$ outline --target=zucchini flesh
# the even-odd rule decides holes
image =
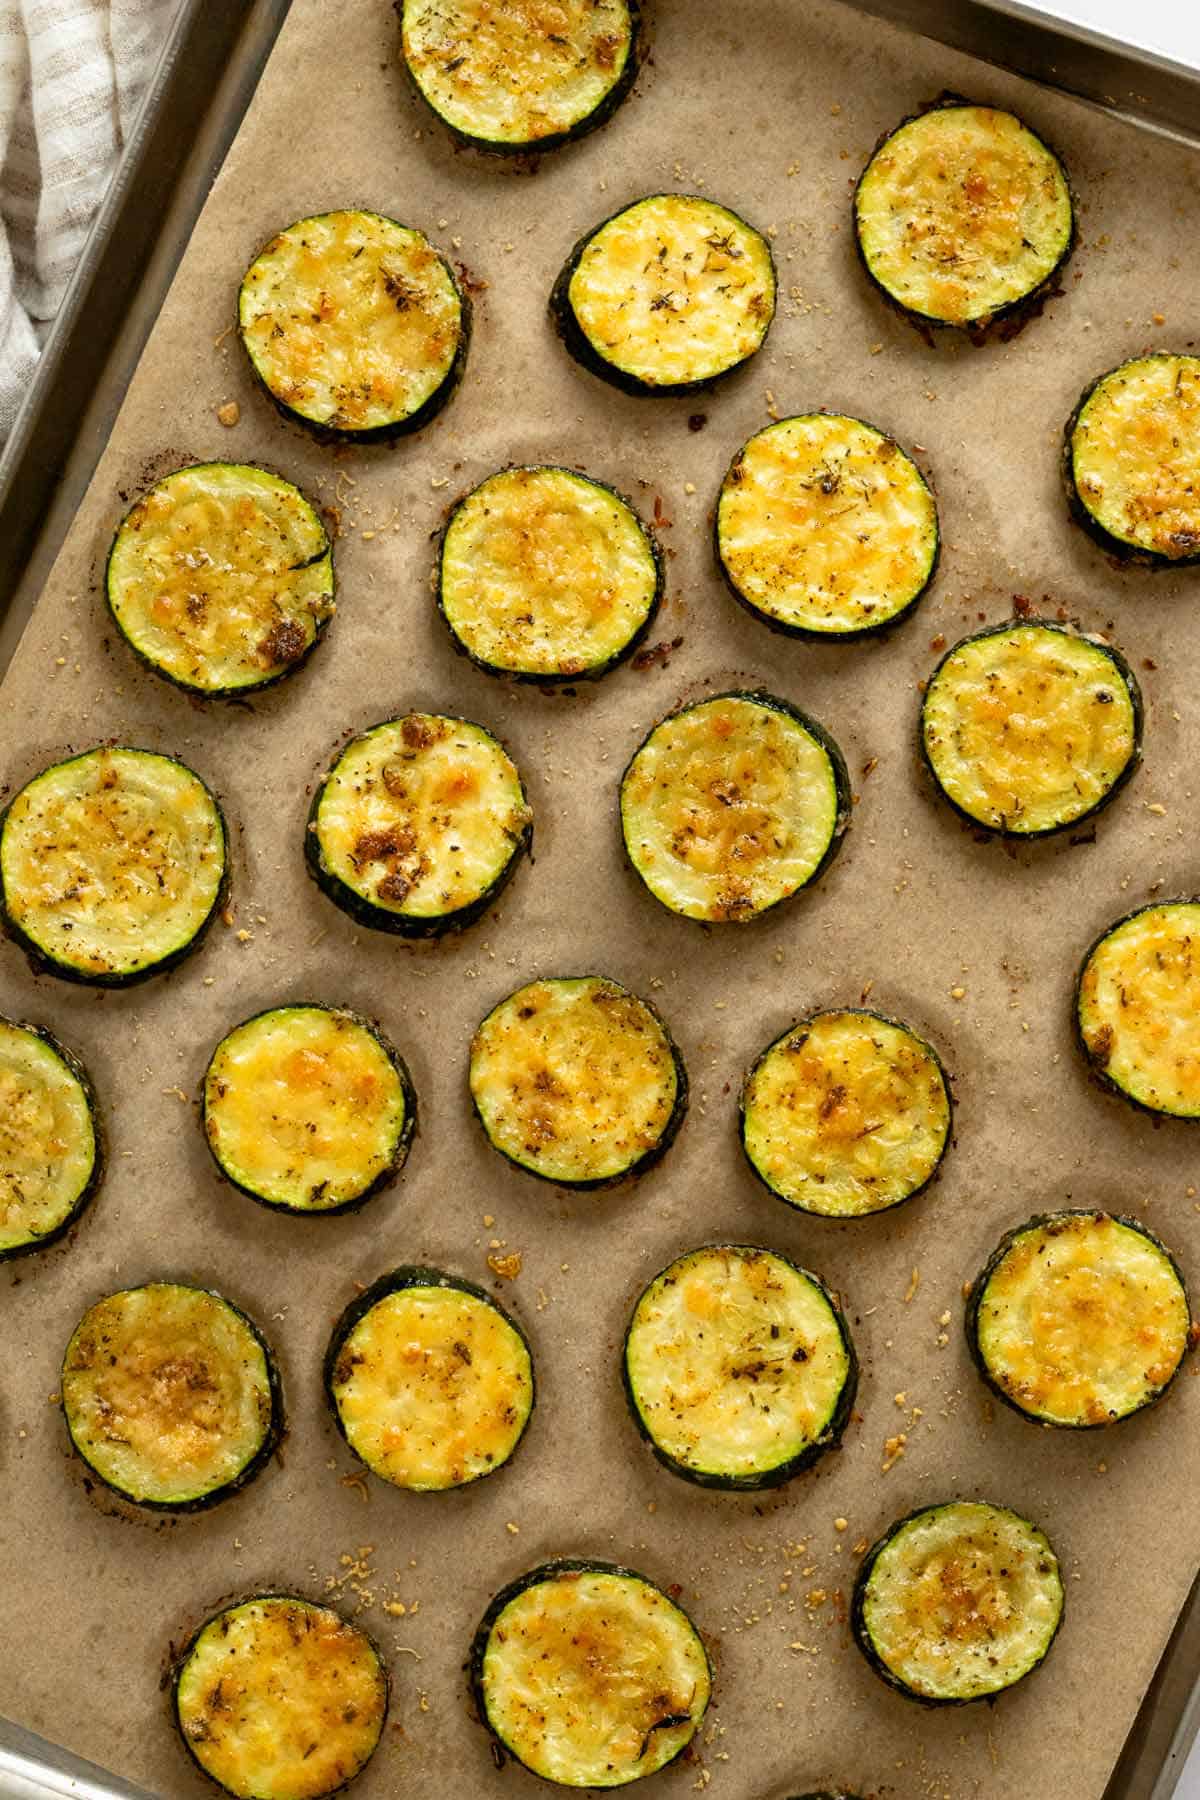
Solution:
[[[739,601],[774,627],[802,635],[849,637],[875,631],[907,614],[928,587],[938,558],[939,532],[935,498],[914,462],[893,440],[869,424],[840,414],[812,413],[778,420],[753,436],[735,456],[719,495],[716,523],[717,554],[726,578]]]
[[[82,1460],[114,1491],[137,1504],[156,1508],[185,1509],[208,1504],[241,1488],[269,1457],[279,1430],[277,1386],[266,1344],[258,1331],[240,1311],[216,1293],[182,1284],[154,1283],[114,1293],[93,1304],[75,1329],[65,1354],[61,1380],[62,1404],[69,1435]]]
[[[1086,1056],[1106,1084],[1147,1110],[1187,1118],[1200,1117],[1200,900],[1179,900],[1142,907],[1110,927],[1089,950],[1079,980],[1076,1005],[1077,1027]]]
[[[624,1342],[625,1387],[635,1419],[662,1462],[676,1473],[701,1484],[733,1489],[773,1486],[800,1472],[839,1440],[848,1419],[856,1385],[856,1362],[844,1316],[822,1283],[783,1257],[754,1247],[716,1245],[686,1253],[655,1278],[637,1302]]]
[[[171,757],[129,748],[100,748],[51,766],[18,791],[0,822],[0,878],[6,922],[28,951],[54,974],[77,981],[119,986],[162,971],[196,946],[217,905],[226,871],[225,830],[217,800],[194,772]]]
[[[1064,829],[1103,807],[1134,770],[1140,755],[1141,701],[1136,679],[1122,657],[1109,646],[1041,621],[993,627],[967,637],[946,653],[926,685],[921,711],[921,748],[936,781],[951,804],[972,822],[1006,835],[1032,836]]]
[[[1098,379],[1085,393],[1067,428],[1066,469],[1069,496],[1077,517],[1108,550],[1164,565],[1200,560],[1200,357],[1161,353],[1133,359]]]
[[[901,1520],[867,1553],[856,1581],[852,1615],[856,1640],[878,1674],[906,1695],[931,1704],[962,1703],[995,1695],[1029,1675],[1044,1659],[1061,1622],[1064,1594],[1057,1558],[1043,1532],[1010,1510],[984,1502],[959,1501],[928,1507]]]
[[[855,224],[860,252],[869,274],[889,299],[920,322],[979,328],[1041,292],[1068,257],[1074,238],[1073,208],[1065,172],[1054,153],[1013,114],[985,106],[957,103],[938,106],[902,123],[876,150],[858,183],[855,196]]]
[[[1178,1370],[1190,1342],[1191,1308],[1182,1276],[1166,1248],[1139,1223],[1100,1212],[1066,1211],[1035,1220],[1007,1235],[975,1283],[967,1307],[968,1340],[986,1381],[1007,1403],[1034,1421],[1067,1427],[1103,1426],[1128,1416],[1160,1398]]]
[[[707,1709],[712,1679],[705,1649],[690,1618],[659,1589],[639,1574],[602,1564],[565,1562],[538,1567],[499,1593],[477,1633],[472,1658],[473,1683],[481,1715],[502,1746],[527,1768],[544,1779],[575,1788],[615,1788],[656,1772],[678,1756],[692,1739]]]
[[[205,694],[231,694],[261,687],[292,671],[308,655],[332,615],[334,584],[330,540],[315,510],[294,485],[267,470],[247,465],[210,463],[179,470],[155,484],[127,513],[115,536],[106,571],[107,604],[122,635],[145,663],[180,687]]]
[[[471,1047],[469,1077],[473,1102],[490,1143],[517,1166],[560,1185],[585,1187],[616,1180],[642,1169],[664,1152],[679,1127],[686,1104],[686,1078],[681,1060],[662,1021],[648,1004],[618,984],[598,976],[538,980],[517,990],[489,1013],[478,1028]]]
[[[491,476],[458,504],[443,536],[439,578],[439,604],[457,644],[485,670],[545,681],[599,675],[628,653],[648,627],[660,599],[662,580],[657,548],[631,506],[611,489],[574,471],[555,467],[511,468]]]
[[[364,1632],[331,1609],[291,1596],[266,1594],[229,1607],[209,1618],[185,1651],[176,1671],[174,1694],[176,1720],[185,1746],[202,1770],[236,1800],[321,1800],[354,1779],[372,1756],[386,1721],[389,1683],[380,1654]]]
[[[0,1260],[42,1247],[62,1235],[80,1214],[99,1184],[102,1158],[91,1086],[76,1060],[45,1030],[0,1018]]]

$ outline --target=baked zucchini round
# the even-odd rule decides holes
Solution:
[[[1007,1234],[974,1282],[966,1306],[966,1331],[972,1354],[986,1383],[1013,1409],[1038,1423],[1074,1428],[1105,1427],[1161,1399],[1177,1372],[1191,1341],[1190,1300],[1181,1272],[1164,1245],[1138,1221],[1097,1211],[1069,1209],[1033,1219]]]
[[[664,1022],[648,1003],[605,976],[540,979],[521,987],[496,1006],[477,1028],[470,1051],[469,1082],[474,1107],[490,1143],[519,1168],[559,1185],[588,1189],[642,1172],[666,1153],[686,1112],[688,1084],[683,1062]]]
[[[206,1507],[238,1491],[263,1468],[277,1445],[283,1419],[280,1387],[270,1350],[259,1329],[237,1308],[217,1293],[187,1284],[156,1282],[109,1294],[89,1307],[70,1339],[61,1369],[62,1411],[74,1449],[97,1477],[122,1498],[149,1509],[184,1511]]]
[[[0,1018],[0,1261],[43,1248],[63,1236],[81,1215],[98,1188],[103,1170],[102,1136],[95,1093],[83,1067],[45,1028]]]
[[[992,626],[966,637],[946,652],[926,684],[920,712],[920,738],[923,757],[944,797],[969,822],[1004,836],[1043,836],[1073,826],[1107,805],[1140,763],[1143,713],[1139,686],[1127,662],[1114,647],[1040,619]]]
[[[208,1145],[219,1168],[233,1185],[265,1205],[305,1215],[343,1212],[358,1207],[394,1179],[404,1164],[416,1125],[416,1098],[404,1060],[375,1027],[348,1010],[303,1002],[261,1012],[237,1026],[219,1042],[208,1064],[203,1087],[202,1120]]]
[[[316,791],[305,837],[309,871],[325,894],[361,925],[411,937],[425,937],[464,927],[480,916],[502,891],[532,840],[532,818],[519,772],[499,741],[479,725],[451,716],[414,713],[378,724],[350,741],[337,755]]]
[[[1095,380],[1085,391],[1065,428],[1064,473],[1069,504],[1074,517],[1105,550],[1118,557],[1163,567],[1200,562],[1200,356],[1157,352],[1130,360]]]
[[[898,1692],[928,1705],[961,1704],[993,1696],[1028,1676],[1044,1659],[1061,1624],[1065,1595],[1057,1557],[1043,1531],[1008,1509],[981,1501],[953,1501],[920,1509],[895,1523],[867,1553],[857,1574],[850,1617],[856,1643],[876,1673]]]
[[[0,820],[0,885],[5,924],[37,968],[71,981],[112,987],[130,984],[168,970],[198,946],[218,906],[226,880],[226,832],[220,808],[211,791],[189,767],[171,757],[139,749],[100,747],[48,767],[18,792]]]
[[[227,1607],[212,1616],[189,1643],[176,1666],[173,1695],[175,1717],[183,1743],[202,1771],[237,1800],[322,1800],[354,1780],[375,1752],[388,1714],[389,1678],[381,1654],[366,1633],[330,1608],[290,1595],[264,1594]]]
[[[218,696],[244,693],[271,684],[297,668],[311,652],[335,611],[331,542],[314,507],[294,485],[263,467],[210,462],[181,469],[156,482],[127,512],[114,538],[106,569],[106,598],[113,618],[124,639],[147,666],[184,690]]]
[[[519,1326],[495,1300],[472,1283],[430,1268],[404,1267],[385,1275],[348,1307],[337,1324],[325,1360],[325,1389],[339,1430],[354,1454],[378,1477],[410,1491],[444,1491],[470,1483],[498,1470],[512,1456],[529,1422],[536,1396],[530,1348]]]
[[[732,211],[708,199],[691,195],[655,194],[636,201],[584,236],[571,252],[551,294],[551,310],[566,348],[587,370],[634,394],[679,394],[706,385],[744,363],[761,347],[773,318],[776,299],[775,269],[767,240]]]
[[[778,420],[754,435],[735,455],[721,487],[715,519],[716,556],[732,593],[751,613],[782,633],[816,639],[860,637],[894,624],[913,609],[931,582],[939,555],[939,523],[933,494],[914,462],[895,441],[871,425],[843,414],[816,412]]]
[[[465,360],[470,327],[468,303],[447,261],[421,232],[367,210],[340,210],[299,220],[276,235],[258,255],[243,278],[238,301],[238,331],[258,379],[283,412],[304,425],[359,442],[396,436],[423,427],[444,405],[458,383]]]
[[[509,468],[489,477],[456,505],[443,535],[438,578],[439,606],[457,647],[486,672],[546,683],[599,676],[629,654],[644,636],[658,608],[664,584],[658,546],[629,503],[608,486],[568,468],[543,466]]]
[[[1057,156],[1012,113],[952,99],[908,119],[881,141],[859,180],[854,195],[854,221],[859,252],[869,277],[896,308],[921,326],[950,326],[978,330],[1041,299],[1061,272],[1075,243],[1074,211],[1066,174]]]
[[[790,1480],[839,1442],[849,1418],[857,1385],[857,1359],[841,1306],[821,1281],[781,1255],[748,1245],[710,1245],[686,1253],[655,1277],[639,1298],[626,1333],[623,1361],[624,1383],[633,1418],[659,1460],[673,1472],[699,1485],[734,1490],[766,1489]]]
[[[1076,1027],[1082,1049],[1096,1075],[1106,1086],[1147,1111],[1190,1119],[1200,1117],[1200,899],[1183,899],[1142,906],[1114,923],[1093,943],[1083,962],[1076,993]]]
[[[704,922],[747,922],[816,881],[837,852],[851,815],[849,780],[841,752],[824,728],[787,702],[767,694],[735,691],[684,706],[655,726],[631,758],[621,780],[620,807],[624,844],[631,864],[656,899],[675,913]]]
[[[479,1714],[503,1750],[541,1778],[573,1788],[616,1788],[662,1769],[688,1746],[703,1719],[711,1692],[711,1670],[704,1645],[689,1616],[646,1577],[608,1563],[563,1559],[543,1564],[506,1586],[488,1607],[471,1647],[471,1680]]]

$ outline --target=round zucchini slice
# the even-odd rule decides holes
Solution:
[[[366,1633],[330,1608],[291,1595],[265,1594],[231,1605],[213,1615],[192,1639],[176,1666],[173,1697],[176,1722],[185,1747],[203,1772],[237,1800],[319,1800],[343,1788],[359,1774],[377,1747],[388,1714],[389,1678],[381,1654]]]
[[[120,987],[166,971],[197,947],[219,904],[226,878],[226,832],[220,808],[211,791],[189,767],[171,757],[139,749],[101,747],[48,767],[16,794],[0,821],[0,880],[4,918],[10,932],[38,968],[70,981]]]
[[[773,1193],[801,1211],[837,1218],[859,1218],[891,1208],[921,1192],[936,1174],[950,1141],[952,1105],[946,1073],[934,1048],[907,1026],[864,1008],[821,1012],[798,1023],[765,1049],[749,1072],[739,1101],[742,1144],[752,1168]]]
[[[106,570],[106,597],[116,625],[137,656],[154,671],[187,691],[219,696],[244,693],[279,680],[306,659],[334,613],[334,581],[330,540],[313,506],[294,485],[264,468],[211,462],[179,470],[159,481],[130,508],[115,535]]]
[[[1119,557],[1162,567],[1200,562],[1200,356],[1157,353],[1129,360],[1089,385],[1065,428],[1064,471],[1068,497],[1073,516],[1105,550]]]
[[[536,1397],[530,1348],[519,1326],[496,1301],[472,1283],[430,1268],[405,1267],[384,1276],[348,1307],[335,1329],[325,1361],[325,1388],[339,1429],[353,1453],[378,1477],[410,1491],[436,1492],[464,1486],[496,1471],[512,1456],[528,1424]]]
[[[662,1019],[649,1004],[614,981],[598,976],[540,979],[513,992],[487,1015],[475,1033],[470,1052],[469,1083],[475,1109],[490,1143],[519,1168],[558,1185],[582,1188],[604,1185],[644,1171],[665,1153],[681,1125],[687,1102],[687,1079],[683,1062]]]
[[[284,413],[302,424],[357,441],[392,437],[423,427],[447,401],[461,376],[469,334],[468,304],[448,263],[421,232],[369,211],[342,210],[303,219],[285,228],[265,246],[246,273],[239,293],[238,322],[242,341],[259,381]]]
[[[83,1067],[45,1028],[0,1018],[0,1261],[40,1249],[62,1237],[79,1218],[96,1191],[102,1175],[103,1157],[95,1094]]]
[[[1101,934],[1084,959],[1076,993],[1076,1023],[1080,1044],[1094,1072],[1108,1087],[1147,1111],[1190,1119],[1200,1118],[1200,899],[1183,899],[1144,906],[1123,917]]]
[[[457,504],[443,536],[439,573],[439,606],[458,648],[487,672],[544,682],[599,676],[630,653],[645,634],[659,606],[663,583],[659,549],[629,503],[607,486],[570,469],[544,466],[511,468],[492,475]]]
[[[280,1388],[269,1349],[259,1329],[238,1309],[217,1293],[180,1283],[151,1283],[110,1294],[88,1309],[70,1339],[62,1365],[61,1390],[64,1417],[73,1446],[87,1466],[114,1492],[141,1507],[182,1512],[206,1507],[238,1491],[264,1466],[277,1444],[282,1422]]]
[[[218,1043],[207,1068],[203,1090],[203,1124],[209,1146],[221,1172],[240,1190],[269,1206],[300,1214],[337,1213],[358,1207],[396,1177],[406,1158],[416,1124],[416,1097],[405,1065],[398,1052],[368,1022],[346,1009],[303,1003],[265,1011],[237,1026]]]
[[[1164,1245],[1138,1221],[1097,1211],[1070,1209],[1034,1219],[1006,1235],[972,1286],[966,1309],[967,1342],[986,1383],[1012,1408],[1038,1423],[1074,1428],[1100,1427],[1127,1417],[1158,1400],[1170,1385],[1190,1344],[1191,1310],[1182,1274]]]
[[[657,1276],[638,1299],[626,1334],[623,1365],[626,1394],[636,1423],[660,1461],[673,1472],[702,1486],[748,1491],[776,1486],[801,1472],[839,1442],[849,1418],[857,1383],[857,1361],[844,1314],[822,1282],[780,1254],[745,1245],[712,1245],[685,1253]]]
[[[755,616],[789,635],[818,639],[860,637],[896,623],[913,609],[931,582],[939,555],[939,523],[933,494],[914,462],[893,440],[873,426],[842,414],[817,412],[778,420],[757,433],[736,453],[720,491],[715,522],[717,559],[734,596]]]
[[[821,726],[788,703],[765,693],[731,692],[681,708],[656,725],[633,756],[621,779],[620,806],[624,843],[631,864],[655,898],[674,913],[704,922],[747,922],[816,881],[836,853],[849,820],[851,792],[841,751]]]
[[[926,684],[919,718],[923,757],[944,797],[968,822],[1005,836],[1036,837],[1069,828],[1105,806],[1136,770],[1141,757],[1142,703],[1138,683],[1125,660],[1115,648],[1043,620],[993,626],[967,637],[946,652]]]
[[[517,6],[503,0],[402,0],[400,11],[404,63],[420,94],[456,138],[480,149],[506,153],[548,150],[585,134],[611,116],[632,85],[637,72],[638,7],[635,0],[539,0]]]
[[[1030,307],[1045,295],[1072,252],[1075,232],[1072,200],[1064,167],[1045,143],[1008,111],[954,100],[918,114],[884,138],[867,165],[854,192],[854,219],[858,248],[867,273],[890,302],[919,325],[983,329],[995,319]]]
[[[540,1565],[504,1588],[491,1603],[477,1631],[471,1653],[471,1679],[479,1715],[503,1749],[541,1778],[573,1788],[615,1788],[659,1771],[684,1751],[702,1722],[710,1697],[712,1672],[702,1640],[688,1615],[652,1582],[635,1572],[602,1562],[564,1559]]]
[[[406,936],[423,937],[461,928],[481,915],[505,887],[532,838],[532,818],[518,770],[499,742],[483,728],[461,718],[416,712],[374,726],[342,748],[316,791],[305,838],[309,871],[326,895],[360,924]]]
[[[1064,1590],[1057,1558],[1044,1532],[1009,1509],[984,1502],[954,1501],[918,1510],[894,1524],[866,1554],[857,1576],[852,1603],[852,1629],[858,1646],[877,1675],[900,1692],[927,1705],[960,1704],[993,1696],[1028,1676],[1044,1660],[1062,1621]]]
[[[704,386],[744,363],[763,345],[777,303],[775,271],[768,241],[736,214],[711,200],[691,195],[657,194],[638,200],[587,234],[573,249],[552,292],[551,309],[567,349],[586,369],[634,394],[676,394]]]

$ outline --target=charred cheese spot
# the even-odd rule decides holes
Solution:
[[[1189,900],[1146,906],[1113,926],[1090,950],[1083,966],[1077,994],[1077,1024],[1086,1051],[1105,1081],[1148,1110],[1183,1117],[1200,1117],[1200,902]]]
[[[91,1194],[99,1174],[100,1156],[89,1086],[74,1060],[47,1033],[0,1018],[0,1259],[30,1249],[53,1239],[71,1222]]]
[[[1084,398],[1068,429],[1068,471],[1073,497],[1091,523],[1114,548],[1169,564],[1200,559],[1200,357],[1157,353],[1124,364],[1098,380]]]

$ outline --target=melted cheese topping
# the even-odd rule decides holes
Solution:
[[[1152,1110],[1184,1117],[1200,1116],[1200,902],[1170,902],[1143,908],[1110,930],[1091,951],[1081,975],[1077,1002],[1079,1028],[1089,1056],[1110,1081],[1136,1101]]]
[[[429,1283],[385,1294],[354,1326],[339,1346],[330,1389],[349,1445],[374,1473],[400,1487],[413,1490],[443,1490],[469,1483],[498,1469],[512,1454],[527,1425],[533,1404],[533,1373],[529,1349],[515,1326],[488,1299],[455,1286]]]
[[[1008,1510],[984,1503],[960,1502],[926,1510],[901,1524],[880,1551],[868,1573],[862,1617],[871,1645],[883,1663],[908,1691],[928,1699],[973,1700],[998,1692],[1030,1673],[1046,1653],[1062,1615],[1063,1591],[1057,1560],[1043,1533]]]
[[[243,1316],[220,1297],[204,1290],[171,1284],[152,1284],[112,1294],[90,1308],[76,1329],[66,1352],[61,1383],[64,1412],[76,1449],[101,1478],[133,1501],[175,1506],[200,1499],[232,1484],[260,1452],[273,1424],[273,1402],[266,1355],[261,1339]]]
[[[119,628],[138,653],[177,683],[205,693],[261,686],[302,661],[333,610],[333,571],[328,537],[312,507],[293,485],[257,467],[210,463],[178,471],[156,484],[127,514],[116,535],[107,570],[107,598]]]
[[[541,980],[522,987],[491,1012],[479,1027],[471,1048],[470,1083],[472,1096],[490,1141],[509,1158],[547,1179],[571,1184],[604,1181],[630,1172],[656,1149],[675,1118],[679,1081],[672,1045],[662,1024],[645,1002],[617,984],[599,977]]]
[[[479,901],[495,884],[525,841],[530,817],[518,771],[499,743],[480,727],[452,717],[416,713],[379,725],[348,744],[323,784],[313,824],[326,869],[378,910],[418,919],[437,919]]]
[[[597,357],[646,386],[667,389],[709,380],[743,362],[761,346],[775,309],[775,275],[768,244],[758,233],[733,213],[709,200],[683,195],[659,195],[640,200],[598,228],[579,253],[566,295],[576,322]]]
[[[923,745],[937,781],[954,804],[987,828],[1015,834],[1034,834],[1070,825],[1101,805],[1139,750],[1137,714],[1128,678],[1105,647],[1052,627],[1029,623],[981,633],[963,641],[945,656],[926,687],[921,716]]]
[[[996,312],[1029,296],[1053,273],[1070,246],[1073,230],[1072,202],[1063,169],[1047,147],[1012,114],[979,105],[937,107],[900,126],[872,157],[859,184],[855,199],[856,227],[863,256],[874,279],[907,310],[936,321],[958,326],[986,323]]]
[[[98,1152],[91,1110],[82,1082],[53,1046],[35,1032],[0,1018],[0,1255],[36,1242],[59,1227],[70,1217],[93,1175]]]
[[[836,1217],[856,1217],[882,1210],[906,1199],[929,1180],[945,1152],[952,1110],[943,1071],[932,1049],[906,1027],[869,1013],[834,1010],[806,1020],[771,1045],[751,1071],[742,1099],[743,1141],[750,1162],[775,1193],[803,1210]]]
[[[710,1673],[704,1649],[689,1618],[657,1588],[633,1575],[591,1570],[555,1573],[520,1590],[493,1622],[482,1658],[480,1679],[488,1724],[513,1754],[535,1774],[570,1787],[614,1788],[655,1772],[677,1755],[693,1737],[710,1699]]]
[[[1102,378],[1080,408],[1069,442],[1070,469],[1075,489],[1085,509],[1112,538],[1158,558],[1174,561],[1200,556],[1200,357],[1161,354],[1130,361]]]
[[[211,794],[195,773],[173,759],[140,750],[103,748],[48,768],[16,795],[0,828],[0,863],[5,909],[12,922],[37,949],[87,978],[126,978],[153,968],[194,942],[215,906],[225,869],[225,838],[219,811]]]
[[[245,276],[238,301],[241,336],[256,371],[272,395],[290,411],[311,422],[343,432],[382,430],[407,422],[443,387],[455,366],[464,330],[461,298],[448,265],[422,233],[370,212],[340,211],[302,220],[284,230],[262,251]]]
[[[319,1800],[352,1779],[373,1755],[387,1714],[387,1678],[376,1651],[364,1633],[327,1608],[291,1598],[270,1596],[245,1602],[216,1615],[200,1632],[181,1669],[176,1690],[176,1712],[184,1740],[204,1771],[239,1800]]]
[[[1024,1412],[1058,1425],[1102,1425],[1129,1415],[1158,1396],[1177,1370],[1189,1342],[1190,1311],[1183,1283],[1164,1250],[1144,1233],[1103,1214],[1061,1215],[1020,1232],[986,1278],[975,1319],[978,1347],[992,1381]]]
[[[808,631],[840,635],[872,629],[902,613],[926,587],[937,554],[938,524],[933,496],[913,462],[888,436],[855,419],[835,414],[809,414],[777,421],[752,437],[736,457],[721,490],[717,518],[719,555],[734,588],[748,603],[770,619]]]
[[[426,100],[453,129],[480,142],[514,147],[533,146],[570,133],[594,114],[624,75],[633,47],[634,28],[626,0],[405,0],[401,12],[405,60]]]
[[[691,706],[659,723],[636,753],[621,782],[621,811],[625,845],[632,864],[656,898],[676,913],[706,921],[745,921],[799,890],[819,871],[845,824],[835,765],[827,748],[791,713],[752,698],[731,693]]]

